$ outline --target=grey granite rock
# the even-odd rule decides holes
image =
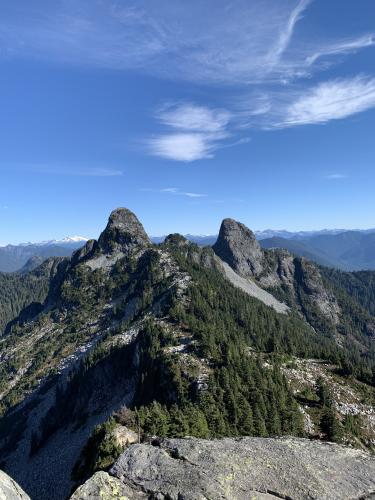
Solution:
[[[142,225],[133,212],[125,208],[117,208],[110,215],[108,223],[105,229],[100,236],[98,242],[100,248],[106,252],[111,252],[120,248],[125,252],[137,247],[147,246],[151,244],[150,240],[147,235]]]
[[[0,471],[0,500],[30,500],[30,498],[14,480],[9,476],[2,471]]]
[[[261,273],[263,266],[263,252],[253,232],[243,224],[229,218],[222,221],[218,238],[213,248],[215,252],[222,260],[230,265],[234,271],[243,277],[255,276]]]
[[[362,451],[329,443],[293,438],[248,438],[213,440],[186,439],[166,439],[159,442],[157,446],[143,444],[130,446],[120,457],[106,476],[100,475],[100,490],[98,494],[98,474],[94,475],[71,499],[76,500],[106,498],[105,493],[113,482],[125,499],[151,498],[175,500],[222,499],[248,500],[253,499],[280,498],[298,500],[312,499],[331,500],[375,498],[375,457]]]
[[[89,481],[88,481],[77,489],[72,496],[70,500],[93,500],[97,499],[104,500],[125,500],[129,498],[135,499],[138,498],[147,498],[147,496],[141,492],[139,494],[124,484],[118,479],[103,471],[99,471],[92,476]]]

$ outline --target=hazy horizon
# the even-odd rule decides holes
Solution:
[[[330,233],[335,232],[342,232],[355,231],[364,232],[368,231],[370,232],[375,231],[375,227],[366,227],[362,228],[358,227],[348,228],[327,227],[315,229],[300,229],[272,228],[270,227],[262,229],[255,229],[250,226],[248,226],[255,234],[259,234],[269,232],[283,232],[292,234],[307,233],[318,233],[326,231]],[[80,234],[74,234],[70,233],[53,237],[48,237],[42,240],[25,240],[6,242],[0,242],[0,247],[4,247],[8,245],[18,246],[16,245],[43,244],[53,242],[57,242],[57,243],[66,238],[70,238],[79,237],[87,239],[85,240],[94,239],[98,239],[98,238],[105,227],[105,223],[96,235]],[[220,221],[217,227],[217,230],[210,233],[189,232],[187,233],[176,230],[168,231],[158,234],[149,231],[145,228],[147,234],[152,238],[161,238],[174,233],[178,233],[184,235],[189,235],[197,237],[213,237],[218,235],[221,221]],[[245,221],[238,221],[243,223]]]

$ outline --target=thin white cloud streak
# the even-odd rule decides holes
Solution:
[[[159,191],[162,193],[166,193],[175,195],[184,196],[191,198],[198,198],[207,197],[207,195],[206,194],[191,192],[180,191],[178,188],[164,188]]]
[[[173,195],[186,197],[191,198],[201,198],[206,197],[209,195],[200,193],[192,192],[182,191],[178,188],[174,187],[168,187],[170,188],[155,189],[151,189],[147,188],[141,190],[143,191],[154,192]]]
[[[317,61],[317,60],[327,56],[331,56],[343,54],[352,53],[364,48],[367,48],[375,45],[375,34],[368,34],[355,39],[341,41],[341,42],[323,47],[318,51],[306,58],[306,63],[309,67]]]
[[[123,175],[123,171],[117,169],[105,168],[83,168],[61,167],[39,166],[35,166],[25,166],[24,169],[29,169],[36,173],[52,175],[76,176],[89,177],[117,177]]]
[[[285,51],[288,47],[292,37],[296,25],[302,14],[307,7],[311,2],[311,0],[300,0],[297,5],[292,11],[285,27],[281,32],[278,40],[276,44],[272,49],[269,54],[269,62],[272,67],[276,65]]]

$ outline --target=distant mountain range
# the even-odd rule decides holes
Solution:
[[[261,240],[260,243],[263,248],[284,248],[297,255],[305,257],[319,264],[348,271],[369,270],[375,269],[375,232],[346,231],[338,234],[314,234],[309,237],[294,239],[290,239],[279,237],[273,237]]]
[[[351,230],[345,229],[326,229],[310,231],[301,231],[293,232],[285,230],[274,230],[270,229],[255,231],[254,232],[258,240],[262,240],[276,237],[280,237],[286,239],[298,240],[302,240],[313,237],[318,236],[332,236],[348,232],[354,232],[358,233],[365,234],[375,233],[375,228],[374,228],[360,230],[360,229]]]
[[[49,257],[69,257],[76,249],[80,248],[87,242],[87,238],[76,236],[64,238],[60,240],[53,240],[36,243],[23,243],[16,245],[8,245],[0,247],[0,272],[13,272],[21,270],[25,266],[28,271],[35,267],[37,263]]]
[[[264,249],[279,248],[284,248],[298,256],[301,256],[324,266],[337,268],[345,271],[370,270],[375,269],[375,229],[360,230],[326,229],[315,231],[305,231],[293,232],[285,230],[275,230],[268,229],[253,232]],[[36,243],[25,243],[0,247],[0,272],[10,272],[30,270],[43,260],[49,257],[69,257],[77,249],[82,247],[89,239],[79,236],[65,237],[60,240],[52,240]],[[216,241],[218,235],[204,235],[184,234],[185,238],[201,246],[212,246]],[[151,236],[152,243],[162,243],[166,236]]]

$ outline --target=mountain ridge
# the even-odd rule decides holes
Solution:
[[[215,248],[200,247],[178,234],[171,235],[160,245],[152,244],[135,215],[127,209],[116,209],[111,215],[107,225],[98,240],[90,240],[70,258],[55,263],[56,269],[45,296],[30,316],[23,314],[13,319],[0,344],[0,360],[3,376],[1,389],[0,450],[5,468],[34,499],[58,499],[65,497],[74,485],[105,464],[112,463],[120,449],[111,439],[113,426],[124,420],[120,409],[125,406],[132,422],[137,414],[142,435],[216,437],[224,436],[288,434],[340,438],[330,426],[320,428],[319,418],[326,416],[337,420],[336,424],[348,443],[371,448],[375,436],[369,411],[360,394],[372,394],[371,382],[375,364],[371,352],[374,319],[366,303],[358,303],[339,287],[339,279],[332,283],[314,264],[281,250],[262,250],[250,229],[230,218],[223,221],[223,230]],[[230,266],[232,274],[270,295],[288,308],[280,314],[263,296],[258,296],[229,279],[224,264]],[[326,386],[339,387],[334,377],[349,387],[344,396],[325,396]],[[307,369],[312,382],[302,384],[296,376]],[[359,417],[353,421],[345,412],[348,404]],[[321,365],[312,365],[308,359],[320,359]],[[342,379],[345,370],[353,379]]]
[[[365,269],[375,269],[375,262],[373,256],[375,252],[375,230],[369,229],[367,230],[330,230],[290,232],[281,230],[275,230],[255,231],[254,233],[263,248],[284,248],[299,256],[305,257],[321,265],[337,268],[346,271],[355,271]],[[89,239],[82,237],[68,237],[61,240],[52,240],[39,243],[31,243],[16,245],[7,245],[0,248],[0,272],[15,272],[20,270],[31,257],[47,258],[53,256],[63,256],[68,257],[77,249],[83,246]],[[185,238],[201,246],[211,246],[215,244],[218,235],[203,235],[185,234]],[[160,244],[165,240],[166,236],[151,237],[150,239],[153,243]],[[343,252],[343,239],[346,246]]]

